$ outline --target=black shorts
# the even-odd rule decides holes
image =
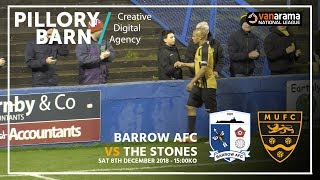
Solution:
[[[212,88],[200,88],[194,85],[189,95],[188,102],[187,100],[187,105],[190,106],[198,108],[202,106],[203,102],[205,105],[206,111],[210,113],[216,112],[217,107],[216,96],[216,89]]]

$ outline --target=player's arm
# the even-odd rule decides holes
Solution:
[[[190,83],[194,83],[204,76],[204,75],[208,68],[207,64],[208,62],[208,44],[206,43],[205,42],[202,46],[201,62],[200,63],[201,67],[199,71],[191,81]]]
[[[192,83],[192,84],[199,80],[201,78],[202,78],[206,71],[207,71],[208,67],[206,66],[202,66],[200,70],[191,81],[190,83]]]
[[[202,48],[201,62],[200,63],[201,67],[199,71],[195,76],[189,83],[186,88],[189,92],[192,90],[193,84],[199,80],[199,79],[203,77],[205,73],[208,69],[207,62],[208,64],[208,45],[206,44],[204,44]]]
[[[177,61],[175,65],[178,67],[185,67],[194,68],[195,64],[194,66],[194,62],[190,63],[185,63],[178,61]]]

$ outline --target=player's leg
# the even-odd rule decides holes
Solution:
[[[216,89],[212,88],[203,88],[201,93],[202,97],[201,97],[205,105],[205,108],[208,113],[212,113],[217,111],[217,107],[216,94]]]
[[[189,134],[194,133],[195,131],[196,114],[196,107],[191,106],[187,105],[186,106],[188,118],[188,130]]]
[[[192,90],[189,95],[188,101],[186,106],[188,118],[188,130],[189,134],[191,134],[195,132],[196,118],[196,108],[202,107],[201,106],[203,102],[201,98],[201,90],[199,87],[195,86],[192,89]],[[197,136],[191,136],[193,137],[193,141],[196,141]],[[185,140],[188,142],[192,142],[189,137],[188,139]]]
[[[213,113],[217,111],[217,107],[216,94],[216,89],[210,88],[205,88],[207,89],[203,89],[201,95],[202,93],[202,99],[204,102],[206,111],[210,114],[211,113]],[[208,143],[209,143],[209,141],[205,142]]]

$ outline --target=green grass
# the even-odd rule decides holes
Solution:
[[[261,142],[260,137],[256,136],[251,139],[250,153],[251,157],[244,162],[237,160],[231,163],[221,160],[216,162],[211,158],[208,157],[210,148],[209,144],[203,143],[208,139],[202,138],[196,143],[176,143],[172,142],[162,143],[158,142],[154,143],[116,143],[98,144],[90,146],[82,146],[78,145],[72,146],[41,147],[15,148],[11,148],[11,153],[10,157],[11,165],[11,172],[51,172],[74,171],[107,172],[134,172],[279,172],[309,172],[309,152],[308,148],[309,140],[308,135],[303,135],[300,139],[297,147],[291,156],[284,162],[280,164],[274,161],[267,153],[263,147]],[[121,154],[120,157],[124,158],[124,152],[123,147],[127,146],[134,147],[158,147],[197,146],[197,164],[177,164],[173,163],[137,164],[111,163],[98,164],[98,158],[107,158],[104,149],[105,145],[106,147],[115,146],[119,146]],[[86,176],[76,175],[45,175],[45,177],[50,177],[56,179],[104,179],[108,177],[112,179],[158,179],[162,178],[187,179],[182,176],[165,176],[137,175],[133,176],[105,175],[90,175]],[[7,154],[6,149],[0,149],[0,174],[5,175],[7,172]],[[0,176],[0,178],[9,179],[39,179],[39,177],[23,176],[15,176],[11,177],[5,176]],[[174,156],[169,159],[173,160]]]

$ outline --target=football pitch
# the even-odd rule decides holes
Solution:
[[[187,179],[193,177],[193,179],[198,176],[193,175],[189,176],[173,175],[155,175],[141,174],[147,172],[185,172],[186,174],[192,172],[208,172],[223,173],[227,174],[231,172],[309,172],[310,163],[309,160],[309,137],[307,133],[302,134],[295,150],[287,160],[282,163],[277,162],[271,158],[264,148],[258,135],[252,137],[250,148],[250,157],[243,161],[236,160],[230,163],[224,160],[214,161],[213,158],[209,158],[210,144],[204,143],[209,139],[205,138],[201,138],[195,143],[184,143],[170,142],[162,143],[158,142],[150,143],[111,143],[87,145],[49,146],[17,147],[12,147],[10,153],[10,172],[81,172],[86,173],[95,171],[98,175],[37,175],[29,176],[19,175],[7,176],[7,149],[4,148],[0,149],[0,165],[1,179],[46,179],[50,180],[61,179],[161,179]],[[196,161],[191,162],[189,161],[183,163],[173,160],[181,157],[142,157],[145,158],[169,158],[169,162],[153,163],[109,163],[102,162],[98,160],[108,158],[105,151],[105,147],[115,147],[119,147],[121,155],[116,158],[126,158],[123,147],[146,147],[147,149],[151,147],[197,147],[197,156],[195,156]],[[217,174],[213,177],[221,177],[233,179],[235,176],[225,176]],[[134,175],[122,174],[131,172],[142,172]],[[111,175],[99,174],[105,172],[111,172],[116,174]],[[201,176],[203,178],[208,176]]]

